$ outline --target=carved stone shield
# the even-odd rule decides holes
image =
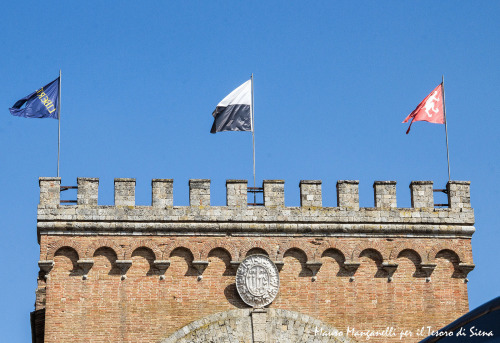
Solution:
[[[243,260],[239,266],[236,275],[236,287],[239,294],[243,301],[248,305],[254,307],[263,307],[271,303],[275,298],[278,293],[279,287],[279,273],[274,263],[265,255],[251,255]]]

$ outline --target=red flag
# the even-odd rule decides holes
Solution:
[[[407,135],[409,133],[411,126],[414,121],[426,121],[432,123],[444,124],[443,99],[443,93],[442,84],[439,84],[416,108],[414,111],[409,114],[403,122],[404,123],[408,122],[411,118],[410,126],[406,132]]]

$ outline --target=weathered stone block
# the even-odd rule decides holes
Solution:
[[[447,183],[448,201],[450,208],[471,208],[470,197],[470,181],[450,181]]]
[[[40,205],[51,206],[56,206],[60,205],[60,195],[61,177],[39,177],[40,195]]]
[[[397,208],[396,187],[396,181],[375,181],[373,185],[374,191],[374,199],[375,207],[380,208]]]
[[[285,205],[284,194],[284,180],[263,180],[264,198],[264,205],[267,207],[276,207]]]
[[[411,204],[413,208],[433,208],[434,206],[433,185],[433,181],[413,181],[410,183],[411,197]]]
[[[226,206],[247,207],[247,194],[248,180],[226,180]]]
[[[359,180],[339,180],[337,183],[337,206],[343,208],[347,208],[356,210],[359,209]]]
[[[133,178],[115,178],[114,183],[115,184],[114,193],[115,206],[135,206],[135,188],[136,180]]]
[[[300,201],[301,207],[322,207],[322,193],[321,188],[322,180],[302,180],[299,182],[300,194]]]
[[[210,179],[190,179],[189,182],[189,198],[190,206],[210,206]]]
[[[98,192],[99,178],[77,178],[78,191],[77,192],[77,204],[80,206],[98,206]]]
[[[152,206],[155,207],[165,208],[166,207],[173,206],[173,179],[152,179]]]

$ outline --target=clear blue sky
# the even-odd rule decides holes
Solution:
[[[206,1],[166,2],[109,1],[67,2],[11,1],[4,4],[0,16],[2,36],[0,118],[0,256],[2,264],[0,331],[5,342],[26,342],[30,341],[29,312],[33,310],[39,254],[36,233],[36,209],[39,195],[38,176],[55,176],[57,160],[57,121],[52,119],[27,119],[10,116],[8,109],[15,101],[56,78],[62,68],[61,173],[63,185],[76,185],[76,177],[100,177],[99,204],[113,205],[113,178],[118,177],[137,177],[136,204],[150,205],[151,178],[174,178],[174,205],[188,205],[188,178],[212,178],[212,205],[225,205],[225,179],[252,179],[251,133],[209,133],[213,109],[220,100],[254,73],[257,183],[265,179],[285,179],[286,206],[299,206],[299,179],[323,179],[324,206],[336,206],[335,184],[338,179],[360,179],[360,205],[373,207],[372,183],[376,180],[397,180],[398,206],[410,207],[409,181],[414,180],[434,180],[436,188],[444,188],[447,178],[444,126],[418,122],[407,137],[402,119],[445,77],[452,180],[471,180],[471,201],[476,213],[476,231],[472,240],[475,269],[468,276],[471,309],[500,294],[499,249],[500,238],[499,128],[498,101],[500,94],[498,58],[500,51],[499,2],[411,1],[372,2]],[[443,194],[435,202],[446,202]]]

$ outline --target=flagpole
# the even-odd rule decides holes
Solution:
[[[255,189],[256,185],[256,181],[255,160],[255,145],[254,124],[254,93],[253,76],[253,72],[251,75],[251,113],[252,117],[251,119],[252,133],[253,153],[253,186]],[[256,203],[256,194],[254,191],[254,203]]]
[[[57,177],[59,177],[60,156],[60,125],[61,105],[61,84],[62,86],[61,79],[61,69],[59,72],[59,83],[58,106],[58,150],[57,169]]]
[[[444,79],[444,75],[442,75],[442,83],[443,103],[443,112],[445,125],[446,143],[447,153],[448,171],[449,181],[451,181],[450,163],[449,154],[448,138],[447,127],[446,107],[445,104],[445,94]]]

